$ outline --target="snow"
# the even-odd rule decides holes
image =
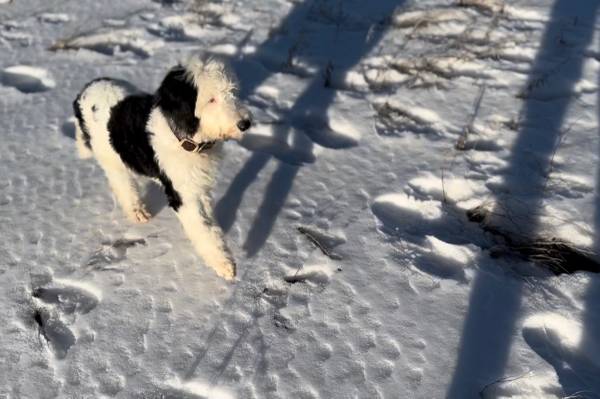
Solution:
[[[468,267],[475,258],[475,253],[467,247],[447,243],[433,236],[425,236],[426,247],[429,247],[429,252],[424,252],[424,258],[428,260],[430,267],[438,269],[432,272],[439,275],[453,276],[454,275],[465,279],[464,268]]]
[[[22,65],[17,65],[15,66],[7,67],[2,72],[2,83],[6,86],[14,87],[19,90],[26,93],[44,91],[51,89],[55,86],[55,82],[47,71],[42,68]]]
[[[372,206],[374,214],[385,224],[386,223],[397,225],[397,227],[409,225],[420,226],[423,220],[432,220],[439,219],[442,215],[442,209],[439,201],[419,200],[404,194],[385,194],[376,198]]]
[[[587,272],[556,275],[510,251],[508,238],[559,237],[589,253],[598,252],[598,147],[599,2],[523,0],[399,1],[270,0],[180,1],[123,0],[118,2],[0,1],[0,321],[0,397],[15,398],[453,398],[600,398],[600,275]],[[76,154],[71,103],[85,82],[104,75],[124,79],[147,91],[154,90],[170,66],[198,51],[226,58],[239,76],[240,96],[253,112],[256,123],[240,143],[227,143],[215,193],[215,213],[237,261],[239,276],[233,285],[220,280],[196,257],[158,185],[142,180],[144,200],[154,216],[148,225],[130,225],[113,199],[101,169],[91,160],[80,160]],[[490,210],[483,225],[469,221],[465,211],[480,205]],[[504,239],[488,232],[494,230],[506,232]]]
[[[44,13],[39,16],[39,18],[42,22],[56,24],[64,23],[69,22],[70,18],[68,14],[56,13]]]

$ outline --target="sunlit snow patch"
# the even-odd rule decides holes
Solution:
[[[425,239],[425,247],[426,251],[420,264],[420,268],[427,272],[429,272],[443,278],[456,278],[463,281],[465,277],[465,268],[469,266],[475,257],[473,250],[467,246],[461,245],[456,245],[445,242],[433,236],[428,235]]]
[[[70,18],[68,14],[58,13],[44,13],[39,16],[39,20],[43,22],[48,23],[56,24],[65,23],[70,21]]]
[[[194,381],[183,382],[177,379],[173,379],[167,383],[172,388],[186,394],[193,395],[199,399],[235,399],[235,396],[226,389],[213,386],[206,383]]]
[[[523,335],[527,343],[537,352],[545,358],[549,359],[553,359],[558,362],[566,362],[577,368],[600,369],[600,345],[591,339],[583,340],[585,332],[580,322],[576,320],[567,318],[559,314],[547,312],[535,315],[526,319],[523,325]]]
[[[308,281],[318,284],[328,284],[337,267],[333,263],[331,259],[318,251],[314,251],[304,265],[299,269],[292,273],[290,273],[284,277],[284,280],[289,283],[294,283]]]
[[[121,51],[129,51],[141,57],[146,58],[152,55],[156,49],[162,47],[163,42],[155,39],[151,40],[147,39],[146,31],[142,29],[136,29],[125,28],[121,29],[112,29],[83,36],[74,39],[64,44],[65,48],[83,48],[95,51],[103,54],[112,55]]]
[[[383,224],[387,229],[398,230],[402,227],[418,227],[422,226],[424,222],[431,221],[438,219],[442,216],[442,211],[440,202],[436,201],[422,201],[402,193],[396,194],[387,194],[377,197],[372,206],[372,210],[374,214]]]
[[[441,175],[435,175],[430,172],[426,172],[410,180],[408,184],[416,193],[427,195],[434,199],[440,200],[444,199],[456,202],[467,200],[473,197],[478,191],[481,192],[483,188],[481,183],[461,178],[447,177],[442,181]]]
[[[56,84],[52,77],[50,75],[45,69],[36,67],[21,65],[7,67],[2,71],[1,80],[4,85],[13,87],[24,93],[42,92],[54,88]]]
[[[229,55],[231,56],[236,54],[238,50],[238,49],[235,45],[231,44],[221,44],[213,46],[208,50],[212,53],[222,55]]]

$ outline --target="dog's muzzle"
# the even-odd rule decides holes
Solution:
[[[208,150],[214,147],[217,141],[212,141],[202,142],[198,143],[188,138],[184,138],[179,141],[182,148],[187,151],[190,152],[200,153]]]

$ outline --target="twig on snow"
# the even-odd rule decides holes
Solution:
[[[340,255],[332,253],[330,249],[326,248],[324,244],[320,242],[318,238],[316,237],[305,228],[300,226],[296,229],[306,237],[312,243],[319,249],[320,249],[323,254],[333,260],[340,260],[342,259]]]

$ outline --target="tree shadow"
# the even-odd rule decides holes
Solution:
[[[292,148],[301,147],[304,154],[312,154],[313,142],[328,148],[338,149],[352,146],[356,143],[329,128],[327,111],[335,100],[336,90],[329,85],[328,75],[333,70],[336,75],[343,76],[365,56],[382,38],[387,28],[390,16],[404,0],[377,0],[366,3],[362,1],[332,2],[325,0],[307,0],[296,5],[278,27],[272,31],[271,37],[261,44],[251,57],[242,58],[234,63],[234,67],[245,84],[241,96],[246,97],[253,93],[256,88],[274,72],[287,72],[302,76],[306,73],[306,65],[317,66],[318,74],[309,74],[311,81],[289,110],[284,111],[280,117],[287,124],[276,132],[278,141],[287,143],[292,127],[298,131],[292,138]],[[264,245],[290,192],[301,165],[293,159],[279,158],[278,165],[270,180],[244,245],[248,257],[254,256]],[[263,153],[255,152],[240,170],[225,194],[215,207],[215,213],[226,231],[230,228],[245,191],[251,185],[268,161]],[[303,48],[325,51],[331,58],[327,61],[302,51]],[[310,30],[319,29],[319,35],[315,36]],[[361,26],[359,21],[369,21],[368,25]],[[351,21],[351,30],[347,25]]]
[[[553,151],[560,137],[564,118],[574,94],[574,86],[581,77],[584,57],[582,49],[591,43],[594,31],[594,18],[598,5],[597,1],[574,2],[569,0],[555,0],[544,34],[539,51],[533,64],[528,83],[521,95],[525,102],[522,113],[521,129],[513,147],[509,165],[504,175],[504,183],[501,194],[497,195],[496,209],[505,214],[508,209],[514,223],[510,232],[517,242],[522,239],[530,240],[539,232],[540,222],[537,216],[542,205],[546,177],[551,167]],[[481,389],[487,384],[503,377],[521,305],[522,283],[516,280],[514,286],[507,290],[487,273],[479,271],[472,283],[468,314],[465,319],[458,357],[452,381],[447,393],[447,398],[477,397]]]
[[[600,275],[591,275],[589,283],[584,297],[585,303],[583,318],[583,335],[581,343],[581,350],[585,351],[595,349],[595,354],[600,356]],[[595,389],[596,397],[600,398],[600,367],[597,368],[598,373],[594,376],[593,380],[587,381],[587,384],[579,384],[581,379],[576,379],[575,384],[567,382],[563,384],[561,379],[565,395],[574,395],[581,390],[590,392],[590,389]],[[595,237],[594,244],[594,252],[600,255],[600,163],[597,168],[596,177],[595,202],[596,206],[594,218]],[[598,120],[600,121],[600,90],[597,99]],[[600,143],[598,146],[598,153],[600,153]],[[600,75],[598,81],[600,85]]]
[[[600,355],[600,275],[590,274],[590,279],[583,298],[585,305],[583,312],[582,336],[577,353],[562,353],[552,346],[548,344],[534,348],[538,354],[554,367],[565,396],[570,397],[600,398],[600,362],[590,362],[585,356],[589,354],[592,359]],[[595,200],[596,206],[594,218],[595,237],[593,249],[596,254],[600,254],[600,165],[598,165],[596,176],[596,185]],[[597,101],[598,113],[600,121],[600,92]],[[600,151],[600,144],[598,150]]]

